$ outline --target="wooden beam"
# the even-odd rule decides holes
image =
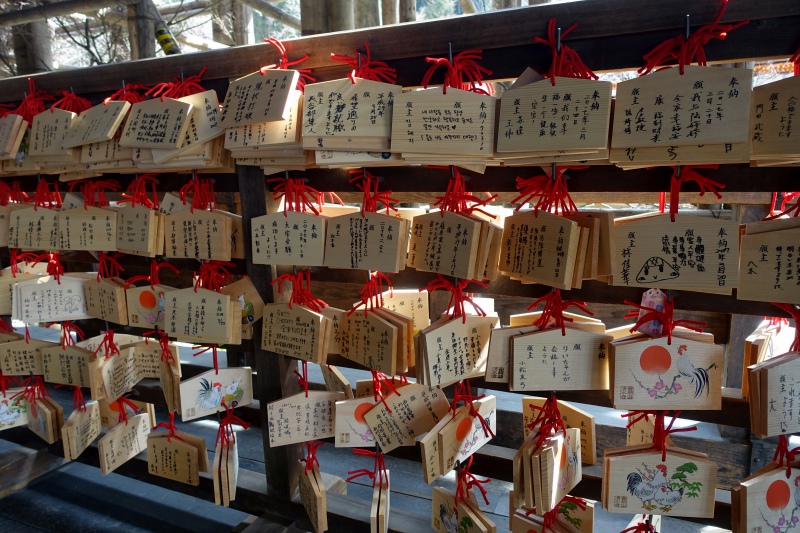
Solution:
[[[477,13],[478,11],[475,5],[473,0],[458,0],[458,2],[461,7],[464,14],[470,14]]]
[[[386,25],[397,24],[399,21],[399,0],[382,0],[381,5],[381,24]]]
[[[155,47],[156,43],[155,30],[155,22],[152,11],[150,8],[151,0],[139,0],[134,6],[134,15],[136,27],[136,34],[137,56],[140,59],[151,58],[155,57]],[[119,79],[126,79],[124,76]]]
[[[0,13],[0,27],[13,26],[44,20],[50,18],[65,16],[78,12],[89,11],[95,11],[117,5],[132,5],[138,0],[62,0],[58,2],[33,6],[17,10],[12,10]]]
[[[261,428],[268,428],[266,403],[290,396],[300,391],[292,372],[297,366],[296,361],[275,353],[265,351],[261,349],[262,329],[256,326],[253,332],[253,343],[260,402]],[[297,465],[301,455],[301,445],[291,445],[272,448],[270,445],[267,431],[263,431],[263,443],[265,463],[267,477],[270,481],[267,487],[268,496],[290,500],[297,485]],[[237,167],[237,173],[242,202],[242,216],[245,221],[267,214],[264,174],[259,167]],[[247,275],[252,280],[262,299],[266,303],[275,302],[271,282],[273,278],[271,266],[252,263],[251,241],[252,231],[250,224],[243,224]]]
[[[412,22],[416,21],[416,0],[399,0],[399,8],[400,22],[403,23],[408,22]]]
[[[42,475],[58,468],[67,462],[64,458],[51,454],[46,450],[33,450],[28,448],[20,447],[0,453],[0,499],[25,487]]]
[[[354,29],[354,7],[351,0],[327,0],[328,24],[330,32],[337,32]]]
[[[532,42],[532,36],[542,34],[550,17],[578,22],[580,26],[564,40],[575,48],[589,66],[598,71],[640,67],[644,53],[665,39],[682,31],[686,12],[700,25],[713,20],[718,9],[718,5],[684,0],[642,3],[638,0],[594,0],[591,9],[577,9],[575,3],[546,4],[411,24],[388,26],[357,32],[341,32],[284,41],[290,57],[311,55],[303,67],[312,68],[319,82],[344,77],[349,68],[330,59],[330,50],[354,50],[369,40],[372,56],[398,69],[398,85],[418,86],[428,66],[425,57],[445,54],[454,35],[458,35],[457,50],[477,48],[484,50],[483,64],[491,68],[495,79],[514,78],[528,66],[547,70],[551,58],[541,46]],[[168,57],[149,62],[102,65],[92,68],[92,77],[78,72],[37,75],[36,84],[46,89],[70,87],[81,93],[116,90],[121,78],[146,84],[155,84],[185,71],[197,71],[208,65],[206,80],[217,79],[223,80],[248,74],[278,59],[272,46],[254,45],[246,50],[219,50],[175,58]],[[793,54],[797,46],[797,29],[800,25],[800,3],[793,0],[774,0],[770,2],[733,2],[728,7],[723,22],[751,19],[750,24],[731,32],[724,41],[713,41],[705,47],[709,60],[730,62],[754,57],[785,58]],[[6,101],[25,90],[25,79],[0,80],[0,99]],[[528,31],[507,31],[510,27],[524,28]],[[768,29],[770,38],[765,40],[763,27]],[[334,4],[344,0],[328,0]]]
[[[380,26],[380,21],[379,0],[353,0],[354,20],[355,28],[370,28]]]
[[[318,0],[300,0],[301,26],[301,34],[304,36],[311,36],[328,32],[328,21],[327,2]]]
[[[301,19],[298,18],[280,9],[264,0],[236,0],[241,3],[248,6],[253,9],[260,12],[264,15],[280,22],[287,26],[300,31],[301,29]]]

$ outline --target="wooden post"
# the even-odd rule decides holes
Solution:
[[[416,0],[399,0],[399,10],[400,22],[412,22],[416,21]]]
[[[15,58],[17,69],[17,75],[33,74],[52,70],[52,58],[50,29],[45,19],[43,20],[12,27]]]
[[[316,0],[300,0],[301,26],[301,34],[304,36],[314,35],[328,32],[328,12],[327,3]]]
[[[139,45],[138,28],[136,20],[136,10],[134,5],[127,5],[127,26],[129,39],[130,57],[132,61],[140,59],[139,54]]]
[[[354,8],[351,0],[327,0],[328,18],[328,23],[329,31],[334,32],[354,29]]]
[[[292,445],[271,448],[269,444],[267,411],[266,404],[301,391],[292,371],[297,368],[296,362],[286,357],[261,349],[262,330],[260,325],[253,330],[253,354],[255,358],[259,396],[262,433],[267,482],[267,496],[289,500],[297,485],[298,461],[301,456],[301,445]],[[247,221],[255,217],[267,214],[267,209],[264,172],[259,167],[237,166],[237,174],[242,205],[242,218]],[[265,303],[274,303],[274,297],[271,282],[273,278],[272,267],[268,265],[259,265],[252,262],[251,238],[252,234],[250,223],[243,224],[247,273]]]
[[[353,0],[354,18],[356,28],[362,28],[380,26],[379,0]]]
[[[220,2],[213,7],[212,24],[212,37],[213,41],[230,46],[234,46],[233,33],[233,24],[232,20],[233,10],[233,4],[232,0],[220,0]]]
[[[136,44],[138,48],[138,59],[142,59],[155,57],[156,44],[154,19],[150,6],[150,0],[141,0],[133,5],[136,27]]]
[[[386,25],[397,24],[399,21],[399,0],[382,0],[381,5],[381,24]]]
[[[520,7],[520,0],[493,0],[492,2],[494,10],[503,9],[516,7]]]
[[[473,0],[458,0],[461,7],[464,13],[467,14],[477,13],[477,9],[475,5]]]
[[[233,7],[233,34],[235,45],[241,45],[252,44],[254,41],[254,33],[252,9],[240,2],[235,1]]]

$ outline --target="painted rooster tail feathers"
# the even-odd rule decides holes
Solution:
[[[678,358],[677,365],[677,369],[681,376],[688,378],[695,388],[695,398],[698,398],[704,390],[709,394],[709,375],[707,369],[694,367],[686,355],[682,355]]]

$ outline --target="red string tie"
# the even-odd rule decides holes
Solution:
[[[775,306],[784,311],[791,316],[795,324],[795,336],[793,342],[790,347],[789,351],[794,352],[800,351],[800,309],[794,305],[783,303],[771,303]]]
[[[164,332],[156,329],[144,333],[146,343],[148,343],[150,337],[157,337],[161,351],[161,355],[160,357],[162,361],[169,364],[170,362],[176,360],[174,355],[170,347],[170,340],[168,335]]]
[[[675,433],[695,431],[697,429],[696,425],[683,428],[677,428],[673,429],[673,425],[680,415],[681,411],[675,411],[669,424],[665,426],[665,415],[666,411],[657,411],[653,413],[655,418],[654,424],[653,441],[653,449],[661,451],[662,455],[662,461],[666,461],[666,440],[668,436]]]
[[[39,207],[60,209],[62,204],[62,199],[60,194],[58,191],[58,182],[50,183],[46,179],[41,179],[38,183],[33,199],[34,203],[34,209],[38,210]]]
[[[384,274],[379,271],[369,271],[369,280],[362,287],[359,291],[360,302],[355,305],[347,312],[347,316],[351,315],[360,307],[364,306],[364,316],[366,317],[371,310],[383,307],[384,302],[383,299],[383,284],[386,283],[390,292],[392,289],[392,284],[390,279]]]
[[[372,484],[374,488],[376,479],[380,485],[384,485],[387,481],[384,455],[379,449],[375,452],[366,449],[358,448],[353,448],[354,455],[374,458],[373,469],[372,471],[365,468],[359,469],[352,471],[347,471],[351,476],[347,478],[348,483],[359,477],[366,476],[373,480]]]
[[[117,204],[129,203],[132,207],[138,204],[150,209],[157,210],[160,206],[156,188],[158,181],[154,174],[138,174],[122,194],[122,198]],[[148,187],[151,192],[151,196],[148,196]]]
[[[61,341],[62,349],[66,349],[71,346],[75,346],[76,342],[71,335],[75,334],[76,338],[80,340],[85,340],[85,335],[81,328],[70,321],[62,321]]]
[[[236,267],[234,263],[227,261],[210,260],[202,262],[194,287],[195,293],[200,288],[218,292],[227,284],[233,281],[232,275],[227,269]]]
[[[372,377],[374,402],[380,400],[388,412],[392,414],[392,411],[386,403],[385,399],[388,395],[383,395],[383,386],[385,385],[393,393],[400,396],[400,394],[391,381],[384,373],[371,369]]]
[[[657,533],[653,524],[648,520],[645,522],[638,522],[636,525],[623,530],[619,533]]]
[[[136,83],[129,83],[124,85],[124,87],[113,93],[108,97],[104,99],[104,105],[106,105],[112,101],[126,101],[132,104],[143,102],[147,99],[143,93],[149,90],[148,86]]]
[[[541,175],[528,178],[516,177],[516,187],[521,193],[512,200],[512,204],[518,204],[514,211],[518,211],[527,203],[532,204],[535,216],[538,216],[539,210],[552,213],[565,215],[577,212],[577,208],[568,192],[567,180],[564,174],[567,170],[581,170],[589,167],[584,165],[582,166],[557,166],[554,176]]]
[[[130,408],[135,415],[139,415],[139,409],[132,401],[125,397],[121,395],[115,402],[119,413],[117,423],[124,422],[127,426],[128,422],[128,414],[126,408]]]
[[[216,442],[217,445],[221,444],[228,446],[232,443],[236,443],[235,431],[233,429],[233,424],[239,425],[246,430],[249,426],[249,424],[243,421],[238,417],[234,415],[234,409],[223,402],[222,403],[226,410],[226,416],[221,420],[217,435]]]
[[[305,61],[309,58],[308,53],[298,60],[290,61],[288,60],[286,48],[279,40],[271,37],[272,38],[265,38],[264,42],[273,45],[279,51],[280,55],[279,62],[261,68],[260,71],[263,76],[267,70],[274,69],[288,69]],[[297,90],[303,92],[306,84],[310,82],[315,82],[317,79],[311,76],[311,69],[296,69],[299,73],[299,78],[296,87]]]
[[[475,303],[471,294],[464,292],[469,283],[474,283],[484,288],[488,287],[488,284],[478,280],[470,280],[464,279],[458,280],[455,284],[440,274],[432,280],[424,287],[419,292],[426,291],[430,293],[439,289],[447,291],[451,293],[451,297],[448,304],[448,308],[453,310],[450,316],[451,319],[462,318],[462,323],[466,323],[467,312],[465,304],[469,304],[473,309],[475,314],[479,316],[486,316],[486,313]]]
[[[23,390],[18,392],[11,397],[12,400],[19,397],[28,403],[31,409],[31,412],[35,418],[37,416],[36,401],[50,396],[47,390],[44,382],[42,376],[32,376],[22,380]]]
[[[398,199],[391,197],[392,191],[379,191],[379,179],[363,168],[355,170],[351,170],[349,173],[352,177],[348,183],[355,183],[356,187],[364,193],[362,199],[361,213],[362,217],[367,213],[378,213],[378,203],[383,205],[386,210],[386,215],[390,214],[390,210],[397,211],[391,204],[396,203]]]
[[[791,477],[791,465],[796,459],[797,454],[800,453],[800,447],[791,449],[788,447],[789,443],[789,435],[780,435],[778,438],[778,442],[775,453],[772,460],[777,463],[778,467],[786,466],[786,477],[787,479]]]
[[[462,214],[471,215],[476,211],[492,218],[497,218],[479,207],[485,207],[492,201],[496,199],[498,195],[490,195],[487,192],[487,198],[481,199],[470,192],[466,191],[466,178],[454,167],[449,167],[432,165],[428,168],[446,169],[450,168],[452,175],[448,183],[447,189],[444,195],[435,197],[434,207],[438,207],[443,217],[445,211]]]
[[[212,354],[213,366],[215,374],[219,374],[218,355],[218,344],[205,344],[203,345],[196,345],[192,348],[199,349],[199,351],[192,353],[193,357],[196,357],[210,350]],[[163,356],[163,344],[162,346],[162,358]]]
[[[301,368],[302,374],[295,369],[293,373],[298,376],[298,385],[304,389],[305,397],[308,397],[308,362],[304,360],[301,361]]]
[[[147,96],[160,97],[162,102],[167,98],[177,99],[206,91],[199,82],[208,68],[205,65],[199,73],[182,79],[184,76],[176,76],[172,82],[164,82],[158,84],[146,92]]]
[[[86,412],[87,408],[83,394],[80,386],[74,385],[76,386],[72,386],[73,390],[73,403],[72,405],[73,411],[82,411]],[[59,388],[69,386],[69,385],[60,384],[55,386],[55,388]]]
[[[571,300],[563,301],[559,289],[553,289],[548,293],[534,301],[526,310],[529,311],[536,308],[540,303],[544,303],[544,307],[541,316],[532,323],[543,330],[548,327],[552,321],[552,328],[560,328],[562,332],[562,336],[566,336],[565,322],[575,322],[571,317],[565,317],[563,313],[573,306],[591,316],[595,314],[588,309],[586,302],[575,300]]]
[[[98,269],[96,278],[98,282],[102,279],[119,278],[124,269],[118,261],[124,254],[117,252],[112,252],[108,253],[100,251],[98,254]]]
[[[303,179],[283,178],[269,178],[266,183],[275,183],[273,191],[273,196],[274,200],[279,201],[282,197],[284,200],[284,215],[288,217],[288,212],[298,212],[303,213],[310,211],[317,215],[319,214],[319,210],[314,205],[315,201],[319,203],[320,193],[315,189],[306,185]]]
[[[638,317],[636,324],[630,329],[631,333],[637,331],[640,327],[649,322],[655,320],[662,324],[662,338],[665,334],[668,339],[668,344],[671,345],[672,335],[673,330],[677,327],[682,327],[697,332],[702,332],[708,324],[704,322],[685,319],[674,320],[674,301],[670,294],[665,302],[663,311],[637,304],[628,300],[623,301],[626,304],[635,307],[636,309],[629,311],[624,318],[634,318]],[[640,316],[639,310],[646,311]]]
[[[104,332],[104,337],[97,349],[93,352],[93,357],[97,357],[98,353],[102,351],[105,355],[105,359],[109,359],[111,356],[118,355],[121,353],[114,341],[114,331],[110,329],[105,331]]]
[[[350,66],[353,70],[348,75],[348,77],[354,85],[357,78],[394,84],[396,79],[396,69],[389,67],[388,64],[382,61],[372,61],[368,43],[365,40],[364,45],[366,52],[364,57],[356,50],[353,57],[331,53],[331,60],[344,63]]]
[[[717,199],[723,198],[717,189],[724,189],[725,185],[699,174],[695,169],[706,168],[717,170],[718,165],[708,165],[700,165],[672,166],[673,171],[670,184],[670,204],[669,209],[671,221],[675,222],[675,216],[678,212],[679,208],[681,187],[682,183],[692,181],[696,182],[701,191],[699,196],[703,196],[706,192],[710,192],[715,195]],[[663,213],[666,206],[666,197],[664,193],[660,193],[659,198],[659,210]]]
[[[776,214],[765,217],[764,220],[770,220],[787,216],[796,217],[800,216],[800,192],[784,192],[782,195],[782,199],[780,209]],[[773,196],[771,208],[771,212],[776,212],[777,196],[777,191]],[[794,205],[789,205],[794,199],[795,201]]]
[[[167,262],[163,262],[159,263],[156,259],[152,259],[150,266],[150,275],[140,275],[134,276],[128,279],[124,287],[126,289],[133,285],[133,283],[140,281],[145,281],[149,283],[152,290],[154,290],[157,285],[160,285],[159,271],[165,268],[172,270],[175,274],[179,274],[181,272],[175,266]]]
[[[495,434],[492,430],[490,425],[474,406],[474,401],[484,398],[485,394],[477,396],[472,394],[469,380],[468,379],[457,385],[454,389],[454,396],[452,404],[453,417],[455,417],[458,403],[468,408],[470,418],[478,418],[486,438],[494,438]]]
[[[644,55],[645,65],[638,70],[640,75],[644,75],[656,70],[662,70],[669,67],[657,68],[674,61],[679,66],[680,74],[684,74],[685,66],[693,63],[696,58],[698,66],[706,66],[707,62],[703,47],[713,39],[724,40],[729,32],[750,22],[746,20],[732,24],[719,24],[729,0],[722,0],[722,5],[714,21],[710,24],[703,26],[687,38],[682,34],[663,42]]]
[[[50,110],[52,114],[55,109],[60,109],[74,113],[79,114],[92,107],[92,104],[89,100],[77,95],[71,91],[60,90],[56,92],[62,96],[62,98],[53,103]]]
[[[20,381],[13,376],[5,376],[0,369],[0,392],[4,398],[7,396],[7,392],[12,383]]]
[[[453,59],[452,63],[446,58],[425,57],[425,61],[432,64],[424,75],[422,82],[423,87],[427,89],[430,83],[433,73],[440,67],[445,67],[443,86],[443,93],[446,94],[448,87],[486,95],[494,93],[492,86],[482,84],[483,74],[491,75],[492,71],[478,65],[476,61],[482,59],[482,50],[473,49],[460,52]]]
[[[195,209],[212,211],[216,208],[215,196],[212,179],[198,179],[196,170],[194,171],[193,178],[182,187],[179,192],[180,198],[183,204],[186,205],[189,194],[191,193],[191,197],[190,212],[193,213]]]
[[[323,441],[312,440],[302,444],[302,447],[306,449],[306,456],[300,460],[305,463],[304,472],[306,475],[315,468],[319,468],[320,464],[317,457],[317,449],[327,443]]]
[[[454,501],[454,510],[457,515],[457,507],[459,502],[465,502],[469,501],[469,491],[474,488],[478,489],[485,503],[488,505],[489,501],[487,495],[487,491],[482,484],[491,482],[491,478],[479,479],[469,471],[473,461],[474,456],[470,456],[464,465],[460,466],[457,470],[456,491]]]
[[[585,65],[579,55],[570,47],[560,42],[556,32],[556,19],[552,18],[548,21],[547,34],[547,40],[539,37],[534,37],[534,42],[546,45],[551,48],[551,65],[547,76],[551,79],[552,86],[556,84],[556,77],[563,77],[599,80],[597,75]],[[578,24],[576,22],[560,34],[561,39],[565,38],[570,32],[577,28]]]
[[[46,111],[45,101],[54,101],[56,99],[43,90],[37,90],[35,82],[32,78],[28,78],[28,91],[18,107],[10,113],[20,115],[28,124],[32,124],[34,116]]]
[[[176,434],[176,428],[174,424],[175,413],[174,411],[169,413],[169,422],[162,422],[156,425],[153,429],[154,431],[161,428],[167,429],[168,433],[168,442],[171,442],[172,438],[175,438],[181,441],[185,442],[185,439]]]

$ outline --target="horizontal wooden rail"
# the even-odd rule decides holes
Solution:
[[[563,41],[574,48],[591,68],[599,71],[640,67],[643,63],[642,55],[664,40],[684,31],[685,14],[690,14],[693,28],[710,23],[719,9],[720,2],[613,0],[594,0],[590,3],[573,2],[524,7],[445,19],[305,37],[286,41],[289,59],[295,59],[309,53],[310,59],[301,66],[314,69],[313,75],[320,81],[345,77],[348,67],[330,60],[330,53],[350,54],[368,41],[373,58],[385,61],[398,70],[398,83],[405,86],[418,85],[429,64],[424,61],[426,56],[445,56],[450,42],[454,50],[483,49],[483,64],[493,70],[492,79],[514,78],[528,65],[544,71],[549,67],[550,54],[545,46],[532,44],[533,37],[545,35],[547,21],[554,17],[565,28],[575,22],[580,26]],[[123,80],[151,85],[168,80],[183,73],[192,74],[207,66],[206,80],[222,80],[223,93],[228,79],[252,73],[262,66],[278,62],[277,51],[267,43],[204,52],[91,67],[91,76],[84,69],[33,75],[39,88],[52,91],[71,87],[79,94],[116,91]],[[750,24],[731,32],[724,41],[713,41],[706,46],[707,56],[713,61],[733,62],[756,58],[789,58],[797,48],[800,23],[800,4],[794,0],[773,0],[769,2],[731,1],[723,18],[724,23],[750,19]],[[26,79],[19,77],[0,81],[0,101],[19,101],[27,88]]]

